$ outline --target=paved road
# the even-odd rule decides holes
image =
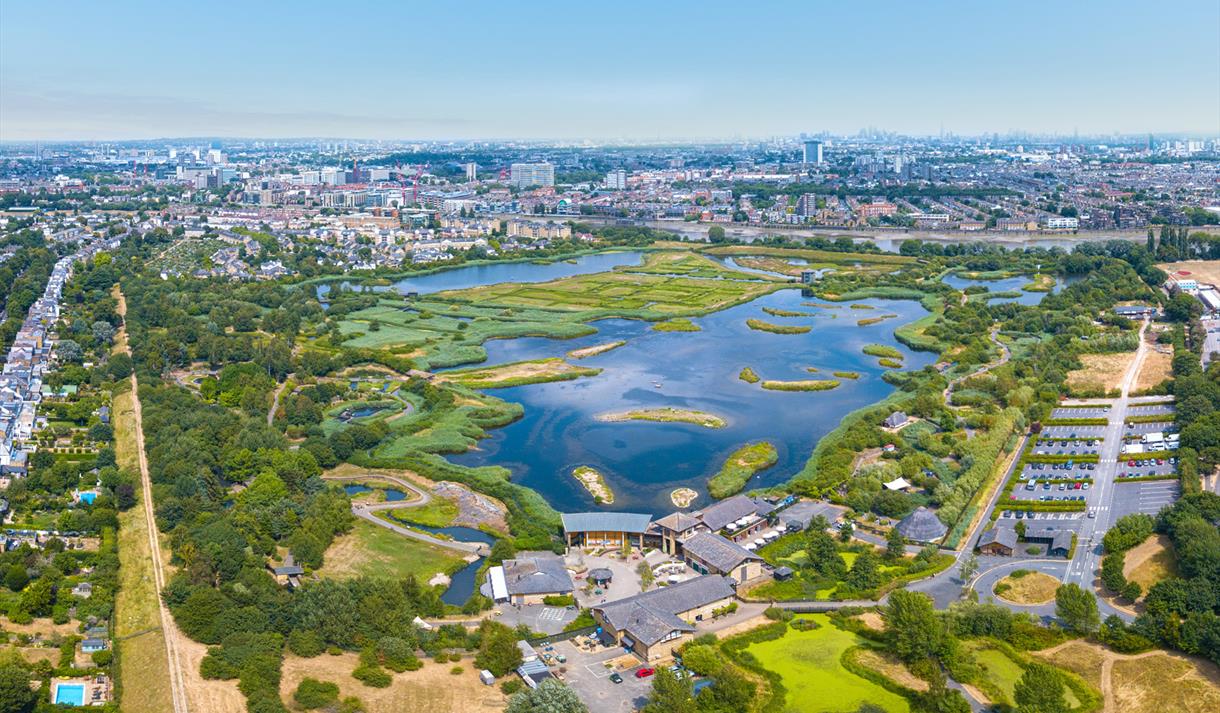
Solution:
[[[183,672],[183,659],[179,649],[179,639],[181,635],[160,593],[165,588],[165,579],[157,526],[142,423],[142,409],[138,391],[138,382],[134,370],[130,377],[135,435],[142,491],[142,501],[150,547],[155,588],[166,649],[173,707],[175,713],[187,713],[188,707]],[[125,319],[127,311],[125,297],[120,290],[118,294],[118,314]],[[124,351],[130,356],[131,352],[129,343],[124,340]]]
[[[352,503],[351,510],[353,515],[376,525],[390,530],[398,534],[427,543],[457,551],[467,555],[472,554],[483,556],[489,554],[489,548],[483,543],[475,543],[452,540],[432,536],[417,530],[397,525],[377,516],[376,512],[388,510],[421,507],[432,501],[432,495],[426,491],[405,480],[389,475],[371,473],[357,476],[323,476],[328,480],[339,481],[384,480],[416,495],[416,499],[408,501],[393,501],[378,503]]]

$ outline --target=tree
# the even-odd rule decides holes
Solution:
[[[844,521],[839,530],[839,540],[843,543],[848,543],[851,541],[854,531],[854,525],[849,521]]]
[[[111,343],[114,337],[115,331],[113,326],[108,322],[99,320],[94,322],[91,326],[91,332],[94,340],[102,344],[107,345]]]
[[[693,686],[693,681],[687,677],[680,678],[673,672],[664,667],[657,670],[652,683],[651,692],[648,704],[643,709],[643,713],[696,713],[698,707],[695,701]]]
[[[959,575],[962,582],[966,582],[970,580],[978,570],[979,566],[977,555],[972,553],[960,564],[959,571]]]
[[[1027,529],[1024,521],[1018,521],[1014,528],[1015,533],[1021,541],[1024,541]]]
[[[891,528],[887,535],[887,545],[885,554],[886,560],[895,561],[902,558],[905,553],[905,539],[896,528]]]
[[[1082,634],[1089,634],[1096,631],[1100,624],[1100,617],[1095,595],[1076,584],[1071,583],[1059,586],[1056,592],[1056,613],[1069,629]]]
[[[36,693],[30,687],[31,673],[22,667],[12,664],[0,666],[0,713],[26,713],[33,710],[36,702]]]
[[[522,664],[522,654],[516,643],[517,639],[513,631],[503,624],[486,620],[480,626],[481,641],[479,650],[474,663],[480,668],[488,670],[497,677],[505,675]]]
[[[331,682],[324,682],[306,676],[299,684],[294,694],[294,700],[301,707],[307,709],[318,709],[333,705],[338,701],[339,689],[337,685]]]
[[[870,551],[865,551],[859,555],[846,576],[845,582],[856,590],[869,590],[879,585],[878,558]]]
[[[1013,690],[1018,713],[1066,713],[1068,708],[1065,696],[1065,686],[1059,672],[1051,666],[1032,662],[1026,669]]]
[[[25,588],[29,581],[28,573],[23,565],[15,563],[8,567],[5,577],[5,584],[12,592],[19,592]]]
[[[573,690],[555,679],[549,678],[542,681],[537,688],[524,690],[511,697],[505,713],[587,713],[588,709]]]
[[[931,598],[922,593],[899,589],[891,593],[887,607],[883,610],[886,632],[892,643],[895,653],[905,661],[912,662],[939,655],[946,648],[948,637],[947,625],[936,615]]]
[[[69,363],[78,363],[82,361],[84,354],[83,350],[78,343],[73,340],[66,339],[59,342],[56,347],[56,352],[62,362]]]
[[[708,238],[711,243],[722,243],[727,241],[726,233],[724,228],[720,226],[711,226],[708,231]]]

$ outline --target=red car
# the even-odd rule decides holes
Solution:
[[[638,669],[635,673],[635,677],[640,679],[645,678],[654,674],[656,670],[653,668],[646,667]]]

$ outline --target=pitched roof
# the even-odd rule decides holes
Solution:
[[[729,572],[747,560],[757,560],[761,561],[761,557],[745,549],[741,546],[717,534],[709,532],[702,532],[693,536],[682,544],[684,551],[707,563],[721,572]]]
[[[896,526],[900,534],[911,540],[926,542],[938,540],[946,534],[947,528],[932,511],[923,506],[921,506],[905,518]]]
[[[659,525],[674,532],[683,532],[692,528],[700,524],[700,520],[694,516],[680,511],[671,513],[658,519],[655,524]]]
[[[545,594],[559,592],[572,592],[574,588],[571,578],[560,559],[552,557],[533,557],[507,560],[502,563],[508,593],[512,595],[517,594]]]
[[[1015,549],[1017,544],[1017,534],[1013,529],[1005,527],[997,527],[987,530],[980,538],[978,544],[980,548],[986,545],[993,544],[997,544],[1002,545],[1010,549]]]
[[[1070,551],[1072,542],[1072,532],[1067,530],[1060,530],[1054,534],[1051,544],[1049,549],[1062,549],[1066,551]]]
[[[646,532],[651,521],[651,514],[608,512],[588,512],[586,513],[568,513],[560,514],[565,532],[587,532],[592,531],[642,533]]]
[[[737,495],[716,503],[695,514],[713,531],[717,531],[729,524],[743,517],[759,514],[760,505],[745,495]]]
[[[693,631],[694,627],[681,620],[677,615],[734,595],[734,590],[728,578],[720,575],[710,575],[699,577],[596,607],[602,614],[607,623],[615,629],[624,631],[633,638],[647,645],[655,643],[674,630]]]

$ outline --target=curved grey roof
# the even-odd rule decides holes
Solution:
[[[603,581],[612,579],[612,573],[610,569],[606,568],[596,568],[588,571],[588,579],[593,580]]]
[[[932,511],[922,505],[896,525],[899,532],[907,539],[924,542],[931,542],[941,539],[947,532],[947,528]]]

